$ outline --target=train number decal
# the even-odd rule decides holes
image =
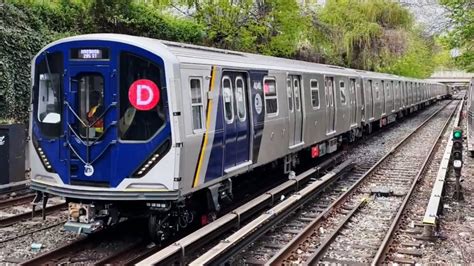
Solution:
[[[160,97],[160,93],[157,85],[153,81],[146,79],[140,79],[132,83],[129,89],[129,93],[128,94],[130,103],[138,110],[146,111],[152,109],[159,103]]]

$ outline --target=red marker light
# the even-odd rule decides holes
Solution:
[[[160,97],[160,93],[157,85],[153,81],[146,79],[141,79],[132,83],[129,89],[129,93],[128,94],[130,103],[138,110],[142,110],[145,111],[153,109],[159,103]]]

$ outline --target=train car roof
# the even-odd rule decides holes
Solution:
[[[99,40],[114,41],[133,45],[153,52],[169,60],[174,58],[177,62],[188,64],[207,64],[212,65],[217,63],[226,66],[240,68],[250,67],[263,69],[300,72],[320,73],[337,75],[358,76],[365,78],[394,79],[400,79],[408,81],[417,82],[434,83],[428,81],[382,73],[346,68],[338,66],[315,63],[290,59],[262,55],[215,48],[167,41],[143,37],[119,34],[103,33],[99,34],[91,34],[74,36],[58,40],[46,46],[41,52],[54,45],[70,41]]]

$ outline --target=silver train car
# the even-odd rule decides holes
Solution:
[[[302,154],[317,158],[336,151],[343,141],[352,141],[376,127],[382,127],[447,95],[447,86],[428,81],[299,61],[117,34],[91,34],[62,39],[48,45],[37,54],[32,63],[32,97],[29,151],[31,174],[31,187],[38,192],[36,202],[46,201],[49,194],[64,197],[69,203],[69,218],[65,228],[83,232],[91,232],[118,221],[121,216],[148,215],[151,235],[158,239],[164,238],[166,228],[184,226],[194,220],[196,207],[206,209],[199,215],[207,215],[219,211],[221,202],[232,197],[232,178],[279,161],[287,173],[296,167]]]

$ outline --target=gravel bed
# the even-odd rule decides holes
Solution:
[[[3,240],[13,237],[15,234],[17,235],[35,231],[34,233],[31,233],[11,241],[0,244],[0,263],[5,263],[10,262],[17,263],[36,256],[40,252],[46,252],[56,248],[61,245],[70,242],[78,237],[76,234],[64,231],[63,224],[66,219],[67,215],[64,211],[61,213],[47,216],[46,221],[43,221],[41,217],[35,217],[34,219],[19,223],[12,226],[0,229],[0,235]],[[36,250],[32,249],[32,244],[41,244],[40,248]],[[37,231],[39,229],[49,227],[51,227],[45,230]]]
[[[23,204],[14,206],[0,210],[0,219],[4,219],[10,217],[20,214],[24,213],[29,212],[33,209],[31,203],[25,203],[27,204]],[[57,197],[53,197],[48,200],[48,206],[52,206],[66,202],[61,198]],[[40,211],[42,207],[38,206],[40,207],[35,208]]]
[[[336,239],[330,244],[328,249],[320,261],[340,261],[352,263],[371,263],[389,227],[412,183],[424,160],[428,154],[431,145],[437,136],[441,127],[449,117],[456,106],[453,102],[435,117],[399,150],[381,165],[354,193],[359,199],[351,201],[357,202],[364,198],[368,198],[372,191],[384,191],[389,196],[373,196],[362,209],[354,214],[350,221],[337,235]]]
[[[451,137],[452,130],[454,123],[454,119],[452,119],[440,142],[435,151],[433,158],[430,162],[424,175],[418,183],[416,188],[409,201],[406,210],[404,211],[403,218],[398,229],[394,234],[394,238],[390,249],[391,253],[387,254],[387,261],[392,262],[396,260],[408,262],[409,261],[423,263],[438,263],[442,261],[423,260],[422,258],[427,251],[426,247],[434,245],[432,242],[424,241],[420,240],[420,237],[423,233],[422,221],[429,200],[431,195],[432,188],[436,179],[441,160],[444,154],[446,145]],[[409,251],[422,252],[422,256],[410,254],[406,254],[407,249]]]
[[[233,258],[234,264],[241,264],[261,262],[269,260],[276,252],[296,236],[297,233],[309,223],[311,218],[315,218],[319,213],[355,182],[358,178],[345,178],[335,183],[334,190],[321,194],[317,199],[304,206],[301,211],[287,218],[274,229],[268,232],[260,239],[245,249],[237,256]],[[431,114],[445,103],[439,103],[419,112],[416,116],[412,116],[406,119],[401,122],[397,122],[390,127],[383,129],[383,132],[378,132],[359,141],[352,145],[347,158],[354,160],[356,167],[355,171],[359,173],[359,177],[364,173],[379,159],[388,152],[391,148],[412,131]],[[327,232],[332,230],[321,227],[319,232],[315,233],[320,237],[325,237]],[[312,250],[315,246],[309,245],[303,250],[297,250],[300,255],[308,250]],[[340,219],[339,215],[336,213],[334,217],[329,217],[328,221]],[[300,263],[299,258],[301,256],[296,256],[294,263]],[[298,226],[294,225],[295,221],[301,222]]]

